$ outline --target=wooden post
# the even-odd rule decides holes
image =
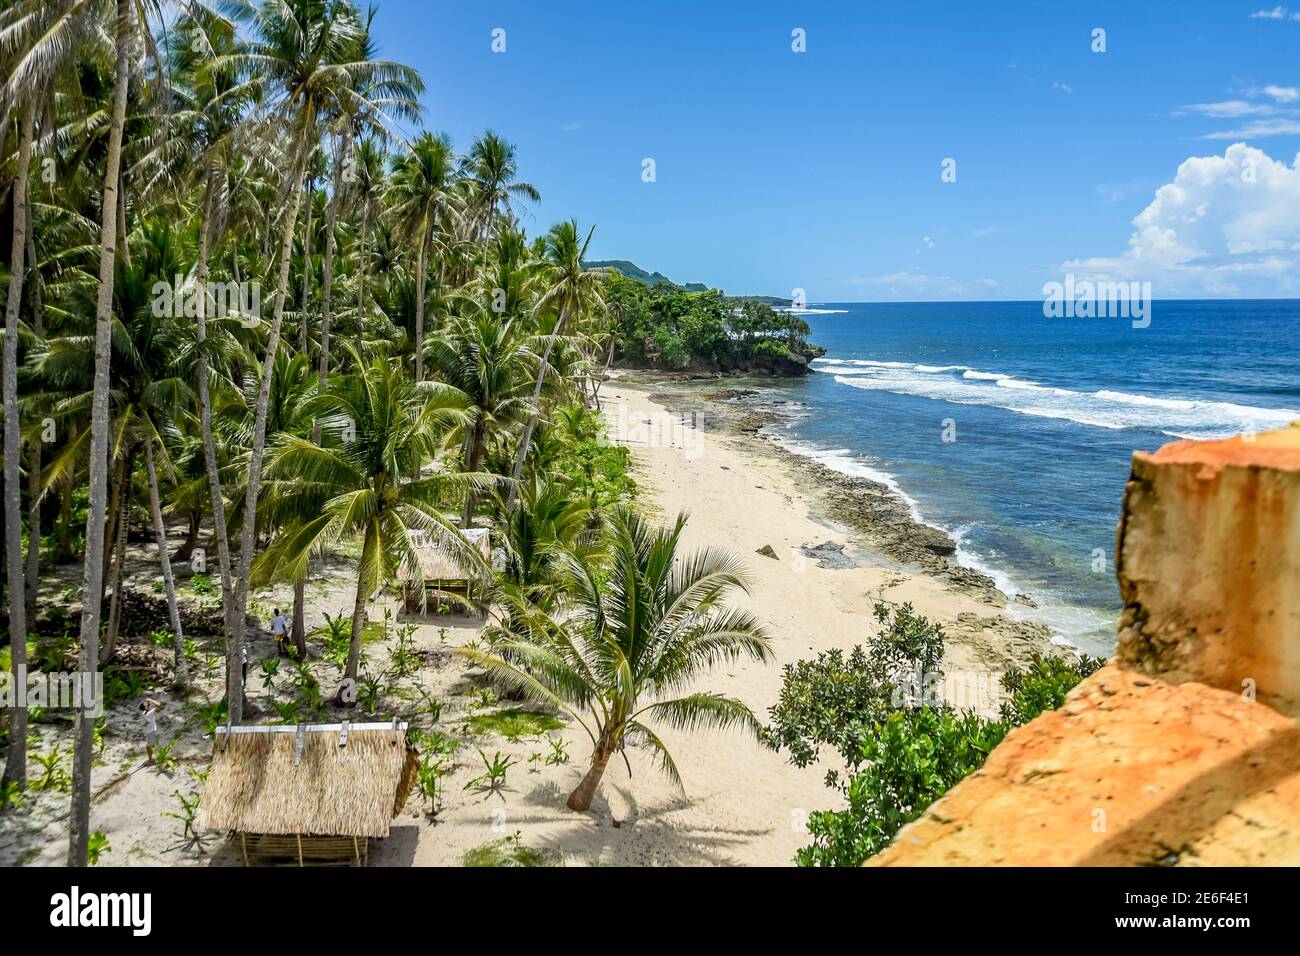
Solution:
[[[249,867],[249,863],[246,844],[246,833],[241,831],[240,835],[241,839],[241,847],[243,859],[245,867]]]
[[[301,834],[295,834],[297,842],[299,864],[300,868],[304,866],[303,859],[303,855],[301,839]]]
[[[354,835],[353,842],[354,840],[354,852],[357,862],[360,867],[361,863],[361,859],[358,838]]]

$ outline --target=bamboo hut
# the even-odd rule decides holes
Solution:
[[[200,823],[207,828],[229,831],[245,864],[260,862],[287,865],[366,865],[369,840],[388,837],[391,820],[403,807],[418,775],[418,758],[408,736],[406,723],[381,723],[219,727],[214,737],[213,759],[200,806]]]
[[[474,582],[478,577],[461,557],[426,535],[411,531],[412,551],[418,557],[419,569],[411,569],[404,559],[400,573],[405,580],[404,609],[409,613],[428,607],[438,608],[447,599],[464,599],[456,603],[467,603],[473,599]],[[469,546],[477,551],[485,563],[490,566],[492,557],[489,528],[473,527],[461,531]]]

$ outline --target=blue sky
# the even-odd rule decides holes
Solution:
[[[524,217],[531,234],[569,216],[596,227],[593,258],[627,258],[681,282],[701,281],[733,292],[784,295],[805,288],[809,301],[1039,298],[1043,283],[1073,273],[1152,281],[1155,296],[1300,296],[1300,10],[1262,2],[921,3],[629,2],[431,2],[380,0],[377,34],[382,54],[415,65],[426,79],[426,127],[449,133],[460,149],[489,126],[517,145],[522,171],[544,196]],[[956,159],[956,182],[941,182],[943,159]],[[806,30],[806,53],[791,51],[793,29]],[[642,182],[642,160],[655,159],[656,182]],[[495,28],[505,29],[505,53],[490,49]],[[1097,27],[1105,29],[1105,53],[1090,50]]]

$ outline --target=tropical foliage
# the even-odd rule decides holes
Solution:
[[[249,615],[265,615],[252,589],[292,585],[293,671],[265,661],[259,667],[270,704],[283,720],[320,716],[329,705],[311,668],[303,608],[314,565],[343,557],[355,563],[352,613],[331,620],[316,656],[342,671],[338,704],[375,712],[384,684],[365,669],[370,602],[422,581],[419,549],[437,546],[465,566],[476,608],[494,610],[493,650],[469,653],[502,682],[581,716],[593,739],[592,769],[569,804],[586,808],[608,761],[636,736],[656,750],[667,773],[677,772],[654,727],[758,727],[739,701],[687,688],[715,661],[768,655],[758,622],[724,603],[744,582],[735,560],[715,551],[677,553],[684,520],[660,530],[627,508],[636,496],[627,449],[609,444],[601,428],[597,382],[639,314],[617,276],[583,266],[595,230],[568,220],[529,237],[521,215],[540,195],[523,177],[515,146],[491,130],[464,144],[420,127],[423,81],[413,69],[380,56],[371,33],[376,11],[347,0],[225,0],[221,3],[12,1],[0,11],[0,189],[12,228],[0,239],[6,308],[3,360],[5,654],[9,668],[26,667],[28,654],[74,655],[83,672],[118,666],[140,637],[166,647],[176,694],[224,674],[223,692],[198,710],[209,731],[254,712],[244,687]],[[84,865],[100,848],[91,829],[90,774],[102,728],[79,716],[72,765],[69,864]],[[7,713],[4,802],[17,804],[29,778],[27,710]],[[719,318],[720,299],[654,304],[701,357],[714,330],[686,331]],[[743,316],[726,320],[749,354],[798,346],[805,328],[764,315],[749,335]],[[128,550],[143,529],[161,580],[152,599],[129,587]],[[78,571],[81,585],[63,587],[58,618],[37,599],[63,565]],[[471,525],[491,527],[496,559],[488,563],[461,532]],[[139,693],[146,678],[128,667],[112,677],[121,694]],[[406,678],[423,660],[403,642],[392,674]],[[297,699],[277,699],[275,681]]]
[[[809,325],[797,315],[781,311],[754,299],[729,299],[717,290],[691,291],[665,283],[649,286],[610,269],[604,296],[614,323],[614,356],[630,365],[672,369],[772,372],[797,375],[807,371],[807,362],[825,351],[808,343]]]
[[[829,770],[826,783],[841,790],[847,809],[809,813],[807,828],[813,843],[797,851],[796,862],[804,866],[857,866],[889,844],[901,827],[916,819],[948,789],[982,765],[988,754],[1011,729],[1061,705],[1070,689],[1102,665],[1100,659],[1034,656],[1026,669],[1011,668],[1000,677],[1003,699],[997,721],[952,707],[938,693],[937,684],[942,672],[943,630],[905,605],[894,609],[879,603],[874,610],[881,631],[866,647],[856,646],[847,656],[838,648],[784,668],[782,691],[761,734],[768,746],[788,752],[791,763],[801,767],[812,764],[826,747],[838,753],[845,770]]]

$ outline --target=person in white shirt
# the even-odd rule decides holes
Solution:
[[[154,749],[157,745],[157,714],[161,707],[161,703],[152,698],[148,698],[140,704],[145,729],[147,765],[153,765],[155,761],[154,754]]]
[[[276,641],[277,649],[277,654],[284,655],[284,643],[286,632],[286,618],[281,612],[279,608],[275,608],[274,614],[271,624],[271,628]]]

